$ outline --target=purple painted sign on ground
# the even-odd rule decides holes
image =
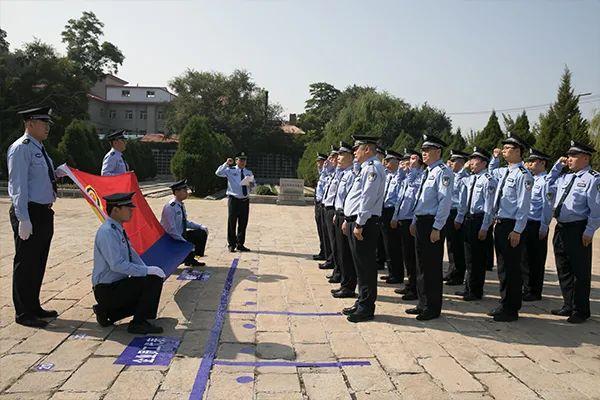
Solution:
[[[42,363],[36,366],[36,368],[37,371],[47,371],[51,370],[54,366],[54,364],[52,363]]]
[[[114,364],[131,365],[169,365],[179,345],[180,340],[172,337],[149,336],[145,337],[137,337],[133,339],[114,363]]]
[[[192,270],[185,270],[178,276],[177,280],[192,280],[207,281],[210,277],[210,273],[202,271]]]

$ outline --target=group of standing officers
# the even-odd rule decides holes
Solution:
[[[590,162],[595,148],[573,141],[562,157],[547,171],[550,158],[540,151],[529,147],[522,138],[510,133],[492,153],[476,147],[470,154],[452,149],[447,163],[442,160],[442,151],[447,145],[434,135],[424,135],[420,152],[406,149],[403,154],[380,148],[376,137],[353,135],[354,145],[340,141],[339,147],[332,146],[330,154],[317,154],[318,181],[315,191],[315,218],[321,251],[312,258],[325,261],[318,268],[333,270],[328,282],[341,284],[330,292],[337,298],[356,298],[354,305],[341,310],[352,323],[374,319],[377,294],[378,258],[387,262],[388,274],[380,277],[389,284],[405,284],[395,290],[405,301],[417,300],[417,305],[405,311],[423,321],[438,318],[442,309],[443,280],[448,285],[464,285],[464,289],[456,292],[465,301],[475,301],[483,298],[486,271],[492,269],[495,251],[497,263],[500,294],[499,306],[488,313],[496,322],[516,321],[523,301],[541,301],[544,278],[549,226],[552,218],[556,219],[553,246],[563,301],[563,307],[551,311],[553,315],[566,316],[569,323],[581,323],[590,317],[591,257],[593,234],[600,225],[600,174],[591,169]],[[450,259],[447,274],[443,275],[444,242]],[[507,165],[501,167],[500,154]]]

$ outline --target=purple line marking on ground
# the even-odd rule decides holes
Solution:
[[[251,305],[256,305],[257,303],[253,301],[247,301],[243,304],[246,306]]]
[[[218,360],[214,360],[214,365],[235,366],[258,367],[302,367],[325,368],[330,368],[348,366],[369,366],[372,364],[368,361],[349,361],[327,362],[305,362],[283,361],[238,361]]]
[[[255,288],[246,288],[243,290],[248,291],[257,291],[257,289]]]
[[[252,329],[256,327],[255,325],[250,323],[247,323],[242,326],[247,329]]]
[[[301,316],[341,316],[342,314],[338,312],[300,312],[278,311],[262,311],[240,310],[228,310],[227,313],[234,314],[257,314],[278,315]]]
[[[214,361],[220,337],[222,330],[234,276],[239,262],[239,258],[235,258],[232,262],[222,291],[219,306],[216,313],[214,323],[208,340],[205,346],[204,354],[199,368],[197,372],[192,390],[189,397],[190,400],[199,400],[203,397]]]
[[[236,378],[236,380],[237,382],[243,384],[251,382],[255,379],[254,378],[249,376],[240,376]]]
[[[246,278],[253,281],[258,281],[259,278],[257,277],[259,276],[253,275],[249,276]]]

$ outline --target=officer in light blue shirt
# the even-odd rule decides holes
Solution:
[[[320,196],[320,211],[321,225],[323,230],[324,242],[325,262],[317,264],[319,269],[334,269],[335,267],[332,242],[330,232],[331,227],[328,222],[329,217],[324,203],[324,199],[329,193],[330,185],[335,175],[338,155],[337,151],[332,144],[326,161],[324,164],[324,171],[321,195]],[[330,207],[329,214],[331,214],[331,205]],[[328,276],[330,279],[332,276]]]
[[[151,323],[147,320],[156,318],[163,282],[165,275],[163,270],[156,266],[147,266],[132,247],[125,230],[123,224],[131,219],[135,206],[133,200],[134,192],[128,193],[117,193],[104,197],[108,217],[97,231],[94,244],[94,256],[92,276],[93,291],[97,303],[93,308],[98,323],[102,326],[111,326],[114,322],[133,315],[133,319],[128,326],[128,332],[136,334],[153,334],[162,333],[162,328]]]
[[[590,168],[591,158],[596,149],[583,143],[572,141],[567,153],[568,157],[565,163],[569,171],[560,176],[555,182],[556,192],[553,215],[557,221],[553,241],[557,270],[564,303],[563,308],[551,311],[554,315],[567,316],[570,323],[582,323],[590,317],[590,293],[591,287],[592,249],[593,235],[600,225],[600,174]]]
[[[326,260],[325,255],[325,248],[324,227],[322,226],[321,207],[321,202],[323,195],[323,188],[325,176],[326,175],[324,167],[325,162],[327,159],[327,155],[317,152],[316,163],[318,174],[318,179],[315,188],[315,200],[314,204],[315,220],[319,242],[320,250],[318,254],[313,255],[313,260],[318,260],[322,261]]]
[[[228,158],[225,163],[218,167],[215,173],[218,177],[227,178],[228,214],[228,227],[227,234],[228,248],[231,253],[236,251],[244,252],[251,251],[245,245],[245,238],[249,215],[249,195],[255,184],[254,174],[246,167],[247,160],[247,156],[245,152],[241,152],[236,155],[235,164],[233,158]]]
[[[359,173],[355,178],[344,205],[345,220],[342,226],[343,233],[348,236],[351,251],[357,273],[359,294],[354,306],[344,309],[343,313],[347,315],[350,322],[361,322],[373,319],[377,294],[377,269],[375,257],[377,242],[380,232],[380,220],[383,204],[383,198],[385,187],[385,174],[383,166],[376,156],[377,138],[368,136],[353,136],[355,158],[361,164]]]
[[[400,233],[400,244],[402,249],[403,263],[406,269],[406,274],[408,279],[404,288],[398,288],[394,290],[396,294],[401,294],[403,300],[417,300],[416,271],[416,258],[414,237],[410,233],[409,229],[412,223],[414,206],[416,201],[416,196],[420,187],[423,171],[422,154],[416,151],[404,149],[404,154],[402,158],[403,168],[406,172],[406,176],[399,188],[398,200],[395,207],[394,216],[390,223],[390,227],[394,229],[398,229]]]
[[[328,167],[332,169],[325,185],[325,189],[323,195],[322,205],[323,209],[323,223],[326,230],[330,250],[325,263],[320,265],[319,268],[324,269],[328,269],[333,268],[333,272],[328,278],[330,283],[339,283],[341,279],[341,275],[340,266],[335,263],[337,250],[335,238],[335,228],[333,220],[335,215],[335,209],[334,205],[337,189],[342,173],[341,169],[338,166],[338,149],[331,145],[331,149]]]
[[[459,204],[459,196],[461,188],[463,185],[462,178],[468,176],[470,171],[464,166],[470,154],[454,149],[450,150],[450,157],[447,164],[454,174],[454,184],[452,190],[452,204],[449,216],[445,227],[446,239],[446,244],[449,261],[448,273],[443,278],[447,281],[446,285],[462,285],[464,280],[465,273],[464,232],[462,228],[457,228],[454,223],[456,217]]]
[[[111,150],[106,154],[103,160],[101,172],[101,176],[110,176],[122,174],[129,170],[129,166],[124,159],[123,154],[126,148],[126,137],[125,139],[126,130],[120,130],[107,135],[106,138],[109,142],[111,146]]]
[[[405,177],[406,172],[399,167],[400,159],[404,156],[392,150],[388,150],[384,159],[384,164],[386,168],[386,178],[384,194],[384,200],[382,213],[381,230],[384,248],[389,274],[379,277],[389,284],[396,284],[403,283],[404,279],[404,266],[400,235],[400,230],[398,227],[392,228],[390,224],[394,216],[400,188],[401,184]]]
[[[41,318],[54,318],[59,314],[55,311],[42,309],[39,298],[40,292],[53,233],[53,216],[52,205],[56,199],[57,191],[56,179],[58,175],[51,160],[42,143],[48,137],[52,121],[50,107],[41,107],[18,112],[24,121],[25,133],[10,146],[7,153],[8,179],[8,191],[11,201],[9,215],[15,242],[15,254],[13,262],[13,300],[17,323],[25,326],[43,328],[49,323]]]
[[[187,217],[187,213],[184,202],[189,197],[187,179],[182,179],[169,186],[173,192],[173,197],[164,205],[161,216],[161,224],[166,232],[173,238],[177,240],[189,242],[193,244],[194,248],[188,255],[184,261],[185,266],[196,266],[200,267],[205,266],[205,263],[196,260],[195,256],[203,257],[208,235],[208,228],[201,224],[191,221]]]
[[[525,228],[530,208],[531,192],[533,185],[533,178],[522,162],[527,146],[526,142],[517,135],[509,133],[506,139],[502,141],[502,156],[507,161],[508,166],[493,170],[492,175],[499,181],[494,200],[494,209],[496,220],[494,235],[495,246],[498,262],[498,275],[500,283],[500,306],[489,313],[497,322],[510,322],[518,319],[518,313],[522,303],[522,284],[521,263],[523,247],[521,236]]]
[[[487,168],[490,158],[489,152],[476,146],[469,158],[468,165],[473,174],[467,177],[462,178],[463,182],[460,193],[457,215],[454,222],[457,227],[463,229],[465,236],[464,244],[467,274],[464,291],[455,293],[462,296],[464,301],[474,301],[482,298],[486,271],[486,264],[493,251],[493,242],[491,225],[493,221],[494,196],[497,188],[497,180],[488,172]]]
[[[417,269],[417,289],[419,301],[417,307],[407,310],[408,314],[416,314],[418,320],[426,321],[439,317],[442,305],[443,258],[444,228],[449,215],[452,203],[452,190],[454,183],[454,174],[441,160],[442,149],[447,145],[440,139],[432,135],[423,135],[423,142],[421,146],[423,162],[428,166],[424,172],[416,198],[413,221],[410,227],[410,231],[416,239]]]

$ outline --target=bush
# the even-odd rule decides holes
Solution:
[[[151,144],[142,142],[136,140],[132,140],[127,142],[127,147],[124,153],[124,157],[129,166],[130,170],[134,170],[139,182],[156,176],[157,169],[153,154],[151,150]]]
[[[58,146],[58,151],[66,161],[68,165],[83,171],[94,174],[99,174],[101,169],[102,161],[105,151],[96,133],[95,127],[86,121],[78,120],[73,120],[67,127],[63,136]]]
[[[266,195],[273,196],[277,195],[276,190],[269,185],[260,185],[256,187],[256,194],[259,195]]]

